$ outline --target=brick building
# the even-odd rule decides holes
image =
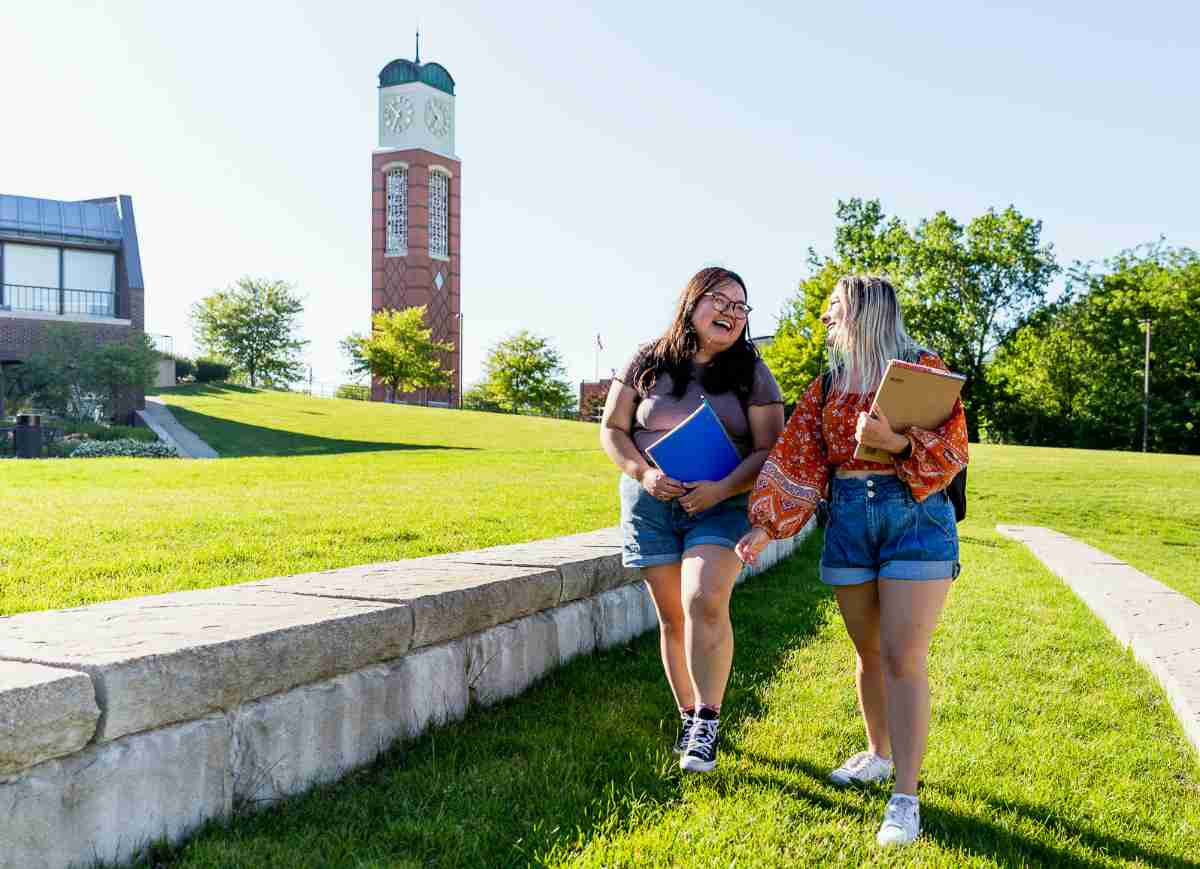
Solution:
[[[21,362],[43,347],[48,326],[58,323],[81,324],[98,344],[121,341],[144,331],[144,288],[132,201],[128,195],[71,202],[0,194],[0,367]],[[118,418],[126,419],[144,406],[144,394],[131,392],[118,406]]]
[[[581,419],[588,420],[598,420],[602,411],[612,382],[612,377],[593,382],[581,381],[579,385],[579,411]]]
[[[454,153],[455,81],[440,63],[420,63],[418,43],[416,60],[397,59],[387,64],[379,74],[378,130],[380,139],[371,161],[372,215],[372,311],[426,305],[426,319],[435,340],[452,343],[454,350],[443,357],[442,365],[453,372],[453,387],[396,396],[396,400],[421,401],[444,406],[457,406],[461,403],[462,377],[460,270],[460,210],[461,164]],[[372,383],[371,400],[390,400],[386,386],[376,381]]]

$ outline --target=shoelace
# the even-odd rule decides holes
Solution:
[[[892,824],[905,830],[910,829],[915,823],[917,805],[916,801],[905,799],[891,799],[885,808],[884,825]]]
[[[690,740],[691,731],[694,725],[695,718],[692,714],[681,713],[681,727],[678,744],[685,751]]]
[[[689,749],[698,747],[706,755],[710,753],[716,738],[718,727],[718,720],[695,719]]]
[[[873,758],[869,752],[860,752],[849,759],[844,765],[844,769],[853,774],[861,773],[870,763]]]

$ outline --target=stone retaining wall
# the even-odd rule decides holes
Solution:
[[[368,763],[392,744],[521,692],[551,670],[577,656],[628,642],[657,625],[655,610],[637,571],[621,568],[617,528],[551,540],[279,578],[212,590],[176,593],[0,619],[0,867],[36,869],[128,860],[147,842],[162,836],[177,841],[205,820],[279,799]],[[753,572],[760,572],[791,553],[800,539],[772,543]]]

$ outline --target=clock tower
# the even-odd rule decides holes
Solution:
[[[455,83],[449,72],[438,63],[420,63],[418,34],[416,60],[393,59],[379,72],[378,145],[372,155],[372,312],[426,305],[426,320],[435,340],[452,343],[455,350],[443,356],[443,367],[452,371],[452,387],[391,396],[385,384],[372,382],[371,400],[415,400],[443,406],[460,406],[462,383],[460,267],[460,202],[461,164],[455,154]]]

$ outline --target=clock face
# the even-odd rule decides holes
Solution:
[[[385,104],[384,115],[384,121],[387,128],[394,133],[404,132],[411,124],[414,112],[413,102],[408,96],[399,96],[391,99]]]
[[[450,106],[445,100],[431,98],[426,102],[425,113],[425,120],[428,130],[435,136],[441,138],[448,134],[450,127]]]

